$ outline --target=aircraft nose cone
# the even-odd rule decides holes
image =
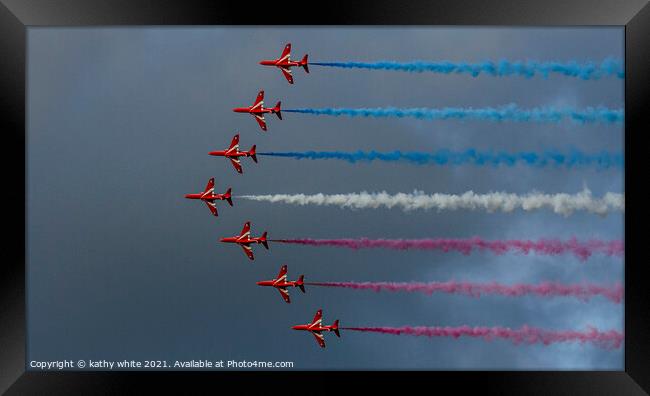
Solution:
[[[292,329],[297,330],[298,330],[298,326],[292,326]]]
[[[256,282],[257,285],[261,285],[261,282]]]

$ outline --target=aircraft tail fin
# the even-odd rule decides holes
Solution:
[[[300,67],[301,65],[304,69],[306,73],[309,73],[308,62],[308,56],[306,53],[305,55],[302,59],[300,63]]]
[[[281,101],[278,101],[276,105],[273,109],[273,111],[277,116],[280,120],[282,120],[281,109]]]
[[[335,320],[333,324],[332,325],[332,329],[336,335],[336,336],[340,338],[339,327],[339,320]]]
[[[256,145],[253,145],[249,151],[249,154],[250,156],[256,164],[258,162],[256,154]]]
[[[300,275],[296,283],[297,285],[303,293],[305,293],[304,280],[304,275]]]
[[[228,188],[224,195],[225,199],[226,199],[230,206],[233,206],[231,191],[231,188]]]
[[[269,247],[267,239],[267,232],[265,231],[260,238],[260,240],[264,247],[265,247],[268,251]]]

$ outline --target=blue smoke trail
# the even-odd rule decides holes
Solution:
[[[455,152],[447,150],[439,150],[433,153],[392,151],[392,152],[363,151],[349,152],[334,151],[330,152],[320,151],[290,152],[273,152],[257,153],[261,155],[313,160],[326,159],[342,160],[351,163],[380,161],[391,162],[403,162],[418,165],[436,165],[441,166],[471,164],[478,166],[505,166],[512,167],[519,164],[535,167],[555,166],[568,168],[594,166],[602,170],[614,167],[624,167],[624,158],[622,154],[614,154],[603,151],[598,153],[586,154],[577,150],[570,150],[566,153],[550,150],[541,153],[529,152],[508,153],[504,152],[480,151],[473,149],[468,149],[463,151]]]
[[[588,107],[582,110],[567,108],[559,109],[550,107],[527,109],[520,109],[515,103],[497,108],[453,108],[449,107],[433,109],[427,108],[397,108],[393,107],[377,108],[305,108],[282,110],[286,112],[301,113],[319,115],[339,116],[344,115],[352,117],[388,117],[399,118],[410,117],[429,120],[446,120],[450,119],[465,120],[511,121],[520,122],[558,122],[566,118],[580,124],[597,122],[606,123],[618,123],[623,121],[625,112],[621,109],[615,110],[603,107],[594,108]]]
[[[580,63],[573,61],[564,63],[560,62],[514,61],[501,60],[497,62],[487,61],[475,63],[442,61],[436,62],[419,61],[405,62],[386,61],[372,62],[311,62],[310,65],[344,68],[351,68],[377,70],[390,70],[421,73],[428,72],[447,74],[469,74],[475,78],[482,73],[498,77],[515,75],[530,78],[539,73],[545,79],[551,74],[558,74],[570,77],[576,77],[583,80],[596,80],[601,78],[614,76],[623,79],[625,75],[623,61],[612,58],[606,58],[600,64],[592,62]]]

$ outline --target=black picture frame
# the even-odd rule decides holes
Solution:
[[[317,3],[313,2],[249,2],[121,0],[0,0],[0,114],[4,143],[1,157],[4,173],[4,253],[0,273],[0,391],[11,395],[102,394],[149,393],[153,388],[191,394],[194,386],[205,386],[207,390],[225,391],[223,381],[234,381],[246,386],[244,393],[252,392],[253,387],[292,393],[336,392],[345,389],[345,383],[403,390],[418,386],[427,391],[433,383],[436,389],[452,392],[476,390],[485,393],[538,395],[625,394],[645,394],[650,388],[650,313],[647,289],[642,281],[647,262],[640,248],[643,231],[635,232],[633,227],[641,225],[640,207],[636,202],[643,199],[632,176],[643,166],[640,151],[646,146],[640,143],[632,144],[632,136],[639,140],[648,117],[647,100],[650,87],[650,6],[646,0],[625,1],[617,0],[556,0],[538,1],[524,0],[366,1]],[[620,372],[605,371],[483,372],[295,372],[150,372],[128,373],[88,372],[38,373],[25,371],[26,316],[25,311],[25,158],[25,101],[26,29],[32,26],[159,25],[478,25],[537,26],[612,25],[625,26],[625,164],[626,210],[625,215],[626,274],[625,293],[625,370]]]

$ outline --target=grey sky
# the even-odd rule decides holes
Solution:
[[[343,332],[341,340],[326,334],[327,349],[320,350],[310,335],[292,331],[289,326],[309,322],[317,308],[323,308],[325,323],[340,319],[342,326],[463,325],[535,326],[552,329],[585,329],[588,324],[607,330],[623,330],[623,307],[598,297],[588,303],[562,298],[549,299],[380,293],[309,287],[305,295],[292,290],[292,305],[283,303],[276,291],[254,285],[256,280],[271,279],[285,262],[292,278],[304,273],[307,281],[497,281],[505,283],[549,281],[610,283],[623,280],[623,259],[595,256],[583,264],[570,255],[557,257],[371,250],[357,251],[272,244],[270,252],[255,248],[256,260],[250,263],[238,247],[217,243],[218,238],[238,234],[244,221],[252,220],[254,235],[268,229],[270,237],[377,237],[402,238],[483,236],[488,239],[558,237],[622,239],[624,218],[618,212],[603,218],[582,212],[565,219],[549,211],[504,213],[379,210],[359,211],[235,201],[233,208],[219,204],[220,217],[214,219],[201,203],[184,199],[183,194],[200,191],[213,175],[219,192],[232,185],[234,194],[300,193],[338,193],[368,191],[448,193],[504,191],[580,192],[585,182],[595,195],[623,191],[623,170],[450,167],[417,166],[377,162],[368,164],[261,157],[259,165],[244,159],[244,175],[237,175],[225,159],[207,156],[208,151],[225,148],[237,131],[244,149],[256,143],[259,151],[335,150],[421,150],[478,148],[509,151],[578,148],[585,151],[623,151],[623,125],[539,124],[342,118],[286,113],[283,121],[268,116],[269,131],[262,134],[252,117],[231,112],[232,107],[250,105],[259,89],[265,89],[267,105],[282,99],[283,107],[480,107],[516,103],[523,107],[554,105],[623,107],[623,79],[584,81],[567,77],[533,78],[422,74],[312,67],[310,75],[294,70],[295,85],[288,85],[278,70],[257,65],[261,59],[277,58],[285,42],[292,42],[294,59],[308,52],[311,61],[437,60],[478,61],[489,59],[583,61],[623,56],[623,28],[528,29],[484,28],[29,28],[28,33],[28,359],[288,360],[303,369],[623,369],[623,349],[608,352],[589,345],[515,346],[506,341],[458,340]]]

